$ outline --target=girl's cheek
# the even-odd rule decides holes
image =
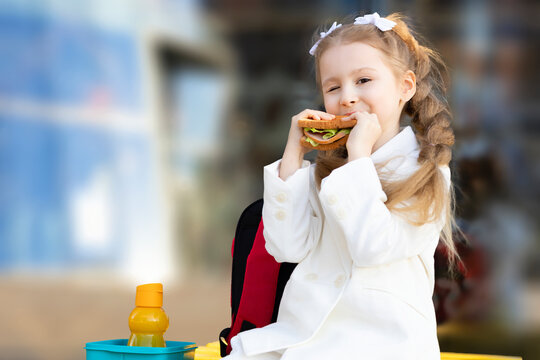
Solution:
[[[324,102],[326,106],[335,106],[336,102],[336,96],[328,94],[324,96]]]

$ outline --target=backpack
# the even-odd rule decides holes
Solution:
[[[248,206],[241,215],[238,222],[232,246],[231,311],[231,326],[222,330],[219,337],[221,356],[225,356],[231,352],[230,339],[242,331],[265,326],[276,321],[279,307],[284,288],[292,272],[297,264],[293,263],[279,263],[266,251],[263,233],[264,227],[262,217],[263,200],[259,199]]]

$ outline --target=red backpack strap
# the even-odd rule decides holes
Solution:
[[[251,328],[262,327],[271,323],[274,308],[280,265],[266,250],[265,245],[265,240],[263,234],[264,225],[261,219],[254,241],[252,249],[247,260],[244,282],[239,308],[230,331],[227,337],[227,354],[231,352],[230,339],[240,332]]]

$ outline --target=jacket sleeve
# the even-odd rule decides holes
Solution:
[[[264,202],[262,215],[264,226],[263,234],[265,238],[267,251],[279,262],[299,262],[305,257],[316,241],[320,231],[319,222],[313,214],[309,200],[310,194],[310,161],[304,161],[301,168],[284,181],[279,177],[279,167],[281,159],[264,167]]]
[[[420,226],[412,225],[401,216],[389,211],[385,204],[387,197],[384,192],[374,165],[371,158],[367,157],[352,161],[335,170],[321,182],[320,200],[326,216],[333,219],[345,237],[353,262],[359,267],[366,267],[382,265],[419,254],[429,246],[437,243],[444,223],[443,219]],[[450,171],[447,166],[441,169],[449,187],[450,181]]]

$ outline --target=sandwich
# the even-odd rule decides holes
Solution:
[[[357,123],[357,119],[353,119],[345,121],[341,120],[347,116],[336,115],[334,119],[330,120],[321,120],[309,119],[307,118],[298,120],[298,125],[303,128],[304,135],[301,140],[301,145],[311,149],[323,151],[332,150],[345,145],[352,127]]]

